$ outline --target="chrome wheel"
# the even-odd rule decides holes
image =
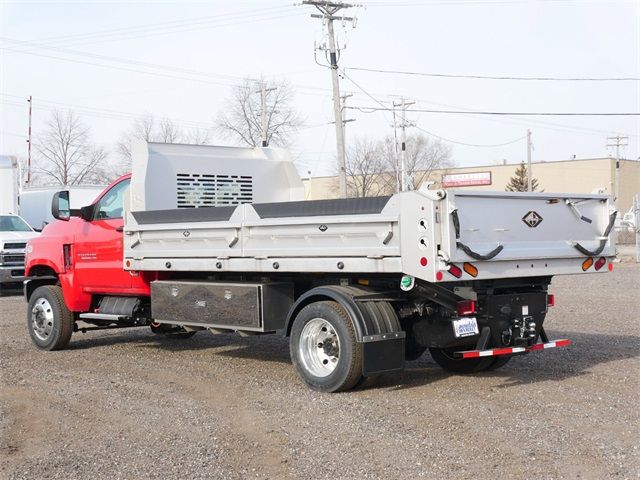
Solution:
[[[53,331],[54,320],[54,316],[51,304],[49,302],[46,298],[40,297],[34,303],[34,305],[31,311],[31,320],[34,334],[39,340],[46,341]]]
[[[301,333],[298,346],[299,357],[302,361],[306,370],[311,374],[317,377],[325,377],[331,374],[335,369],[338,364],[340,353],[340,342],[337,334],[333,326],[328,321],[321,318],[312,318],[304,327]]]

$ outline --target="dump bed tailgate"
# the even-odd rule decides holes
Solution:
[[[443,219],[441,254],[451,261],[495,261],[533,259],[563,259],[585,256],[584,250],[603,256],[615,255],[615,245],[608,235],[613,218],[610,197],[604,195],[584,194],[527,193],[505,192],[466,192],[453,190],[447,192],[445,213]]]

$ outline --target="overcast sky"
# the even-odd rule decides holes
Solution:
[[[322,21],[310,18],[313,8],[280,1],[127,2],[123,1],[32,2],[23,0],[1,2],[1,125],[0,154],[26,155],[27,96],[34,96],[33,129],[37,135],[54,108],[75,110],[91,129],[95,142],[111,148],[137,115],[146,114],[170,118],[183,127],[209,127],[234,86],[245,76],[261,76],[288,80],[296,90],[295,105],[307,123],[291,146],[302,174],[325,175],[334,171],[335,141],[329,70],[315,64],[313,46],[324,41]],[[363,68],[443,74],[534,77],[640,77],[640,1],[532,0],[491,1],[451,0],[446,1],[364,1],[365,7],[343,11],[358,18],[357,26],[339,27],[339,43],[345,47],[339,60],[348,77],[341,80],[341,90],[354,93],[350,105],[374,108],[403,96],[416,102],[411,108],[515,112],[640,112],[640,81],[527,81],[443,78],[368,72],[350,69]],[[636,160],[640,155],[640,117],[506,117],[415,112],[407,115],[421,130],[453,141],[453,159],[458,166],[484,165],[506,160],[513,164],[526,158],[526,128],[533,130],[534,159],[547,161],[606,156],[606,136],[620,134],[631,137],[623,155]],[[347,143],[357,136],[381,138],[392,133],[390,112],[349,111],[349,116],[357,121],[347,124]],[[485,146],[517,141],[500,147]]]

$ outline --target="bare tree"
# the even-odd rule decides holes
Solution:
[[[393,137],[386,137],[383,141],[376,142],[366,139],[359,139],[347,149],[346,162],[347,183],[349,195],[360,197],[392,194],[399,190],[401,172],[399,153],[396,149],[396,144]],[[452,165],[450,148],[439,141],[431,141],[420,134],[407,138],[406,169],[406,174],[410,181],[410,189],[418,189],[422,183],[429,180],[434,170],[447,168]]]
[[[372,140],[364,138],[358,138],[352,145],[347,148],[346,155],[345,167],[347,178],[347,187],[349,196],[356,197],[364,197],[380,195],[385,187],[386,183],[383,177],[385,176],[385,159],[382,153],[381,144],[377,144]]]
[[[211,134],[210,130],[201,129],[197,128],[193,128],[183,134],[184,142],[188,144],[197,145],[205,145],[210,144],[211,140]]]
[[[154,136],[155,126],[155,119],[151,116],[147,115],[134,121],[129,131],[122,134],[120,140],[117,145],[117,150],[123,162],[128,165],[131,160],[131,141],[134,139],[141,139],[147,141],[151,141]]]
[[[47,122],[45,133],[34,142],[36,154],[34,169],[39,174],[41,183],[46,184],[73,185],[85,183],[103,183],[111,176],[110,167],[107,162],[107,154],[104,148],[92,144],[90,138],[90,131],[73,112],[62,113],[55,111]]]
[[[183,135],[179,127],[174,124],[170,119],[165,118],[160,121],[159,126],[158,133],[155,140],[164,143],[179,143]]]
[[[133,139],[140,139],[149,142],[178,143],[182,142],[190,144],[210,144],[211,130],[195,128],[186,131],[168,118],[164,118],[158,122],[152,115],[146,115],[135,120],[128,131],[123,133],[117,145],[117,150],[120,157],[120,162],[118,166],[118,170],[123,173],[130,170],[131,160],[131,143]]]
[[[246,78],[243,84],[234,88],[232,96],[226,103],[223,110],[218,116],[216,122],[218,129],[223,136],[241,144],[255,147],[262,144],[262,103],[260,85],[266,80],[262,79],[258,82]],[[292,136],[302,124],[302,120],[292,106],[294,95],[292,87],[285,80],[275,83],[270,83],[270,88],[265,90],[267,145],[286,146],[290,143]]]
[[[32,165],[30,179],[29,178],[29,173],[28,158],[24,156],[17,157],[19,176],[19,182],[21,186],[26,187],[42,185],[42,178],[37,170],[35,165]]]
[[[406,160],[405,173],[409,181],[409,187],[416,190],[424,182],[430,180],[433,170],[447,168],[452,166],[451,153],[451,147],[438,140],[431,140],[421,134],[408,136],[406,143]],[[392,174],[385,179],[390,180],[385,190],[389,193],[398,191],[401,181],[400,152],[396,150],[396,144],[393,137],[387,137],[381,145],[382,154],[385,159],[385,169]]]

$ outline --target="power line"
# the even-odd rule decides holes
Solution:
[[[504,146],[520,141],[526,137],[521,137],[504,143],[496,144],[475,144],[457,141],[436,134],[419,127],[418,125],[414,125],[415,128],[431,136],[447,142],[459,145],[473,147],[482,147],[491,148]],[[379,111],[387,111],[391,110],[380,101],[364,89],[343,71],[341,71],[344,77],[352,83],[366,95],[374,101],[383,107]]]
[[[210,23],[221,19],[226,21],[227,19],[253,17],[263,15],[269,11],[272,15],[274,10],[289,9],[294,8],[290,5],[279,6],[227,13],[187,19],[136,25],[83,33],[64,35],[34,39],[37,42],[48,42],[52,41],[55,43],[68,40],[88,39],[97,37],[101,37],[126,33],[143,32],[151,30],[159,30],[166,31],[167,28],[177,28],[187,26]]]
[[[469,113],[463,116],[499,123],[504,123],[512,125],[524,125],[528,127],[532,123],[536,124],[540,128],[549,130],[564,131],[586,135],[610,135],[611,131],[602,130],[573,125],[568,125],[564,123],[559,123],[532,117],[519,117],[497,116],[475,116]],[[437,102],[427,99],[416,99],[425,104],[462,110],[470,113],[473,109],[467,107]],[[639,135],[627,135],[634,137],[640,137]]]
[[[17,52],[23,54],[51,59],[112,69],[174,79],[193,81],[201,83],[228,86],[235,86],[247,79],[241,77],[221,74],[167,65],[159,64],[84,52],[57,47],[52,47],[29,42],[0,37],[0,40],[21,45],[27,44],[38,48],[75,56],[84,57],[100,61],[127,65],[127,67],[110,65],[91,61],[45,54],[32,51],[18,50],[8,47],[0,47],[0,50]],[[308,91],[299,93],[306,95],[316,95],[327,96],[328,90],[318,87],[293,85],[297,88]],[[222,82],[165,73],[169,71],[173,71],[196,77],[219,78],[228,81]],[[152,71],[133,68],[129,66],[160,70]],[[327,93],[311,93],[314,91]]]
[[[475,79],[490,80],[534,81],[586,81],[590,82],[607,81],[640,81],[640,77],[546,77],[538,76],[532,77],[510,76],[471,75],[465,74],[431,73],[394,70],[379,69],[360,67],[349,67],[348,69],[352,70],[377,73],[428,77],[443,78]]]
[[[64,109],[72,110],[81,115],[91,116],[97,118],[133,121],[142,119],[154,116],[147,113],[138,113],[94,107],[83,106],[55,101],[36,97],[38,108],[49,111],[54,111]],[[209,130],[215,127],[214,123],[209,123],[192,120],[179,119],[163,116],[157,116],[161,119],[166,119],[178,126],[192,129],[197,128]],[[8,100],[0,99],[0,103],[13,106],[24,106],[24,96],[0,93],[1,97],[10,97]],[[331,123],[323,122],[304,125],[297,128],[301,130],[323,127]]]
[[[423,1],[412,2],[410,1],[401,1],[395,2],[370,0],[366,2],[366,7],[385,7],[389,6],[396,7],[444,6],[470,5],[477,6],[511,5],[542,4],[546,4],[552,6],[556,5],[579,4],[590,4],[631,3],[635,2],[632,0],[535,0],[445,0]]]
[[[352,17],[341,16],[335,15],[343,9],[353,7],[357,5],[323,0],[303,0],[302,4],[315,7],[321,14],[312,14],[311,17],[322,19],[323,23],[326,23],[328,32],[330,69],[332,80],[333,101],[336,136],[339,182],[340,193],[342,198],[347,198],[347,185],[345,161],[345,138],[343,116],[341,105],[341,99],[339,87],[338,66],[338,61],[339,49],[336,45],[334,27],[334,21],[351,22],[355,28],[355,19]]]
[[[92,37],[90,33],[84,38],[79,35],[78,41],[69,43],[62,41],[68,46],[96,44],[113,41],[145,38],[151,36],[189,32],[214,28],[219,28],[273,20],[302,15],[298,13],[279,14],[279,12],[274,12],[271,14],[238,15],[238,21],[215,23],[211,21],[195,21],[171,28],[165,28],[151,29],[145,32],[143,28],[138,35],[135,31],[129,33],[117,34],[117,32],[111,35],[103,34],[99,34]],[[176,28],[179,27],[187,27],[192,24],[192,28]]]
[[[418,113],[458,114],[490,115],[503,116],[640,116],[640,113],[632,112],[508,112],[486,111],[470,111],[448,110],[424,109],[411,109],[410,111]],[[362,107],[352,106],[345,108],[354,109],[365,109],[371,111],[378,111],[382,110],[391,111],[391,107]]]
[[[138,114],[130,112],[75,105],[63,103],[44,99],[36,97],[34,99],[37,103],[39,109],[54,111],[63,109],[72,110],[81,115],[85,115],[100,118],[108,119],[125,120],[129,121],[149,117],[149,114]],[[212,129],[215,125],[207,123],[189,120],[161,117],[166,118],[176,125],[186,128],[193,128]],[[11,100],[7,100],[1,99],[0,103],[8,105],[24,107],[23,101]],[[0,94],[5,97],[10,97],[23,100],[25,97],[5,94]]]

